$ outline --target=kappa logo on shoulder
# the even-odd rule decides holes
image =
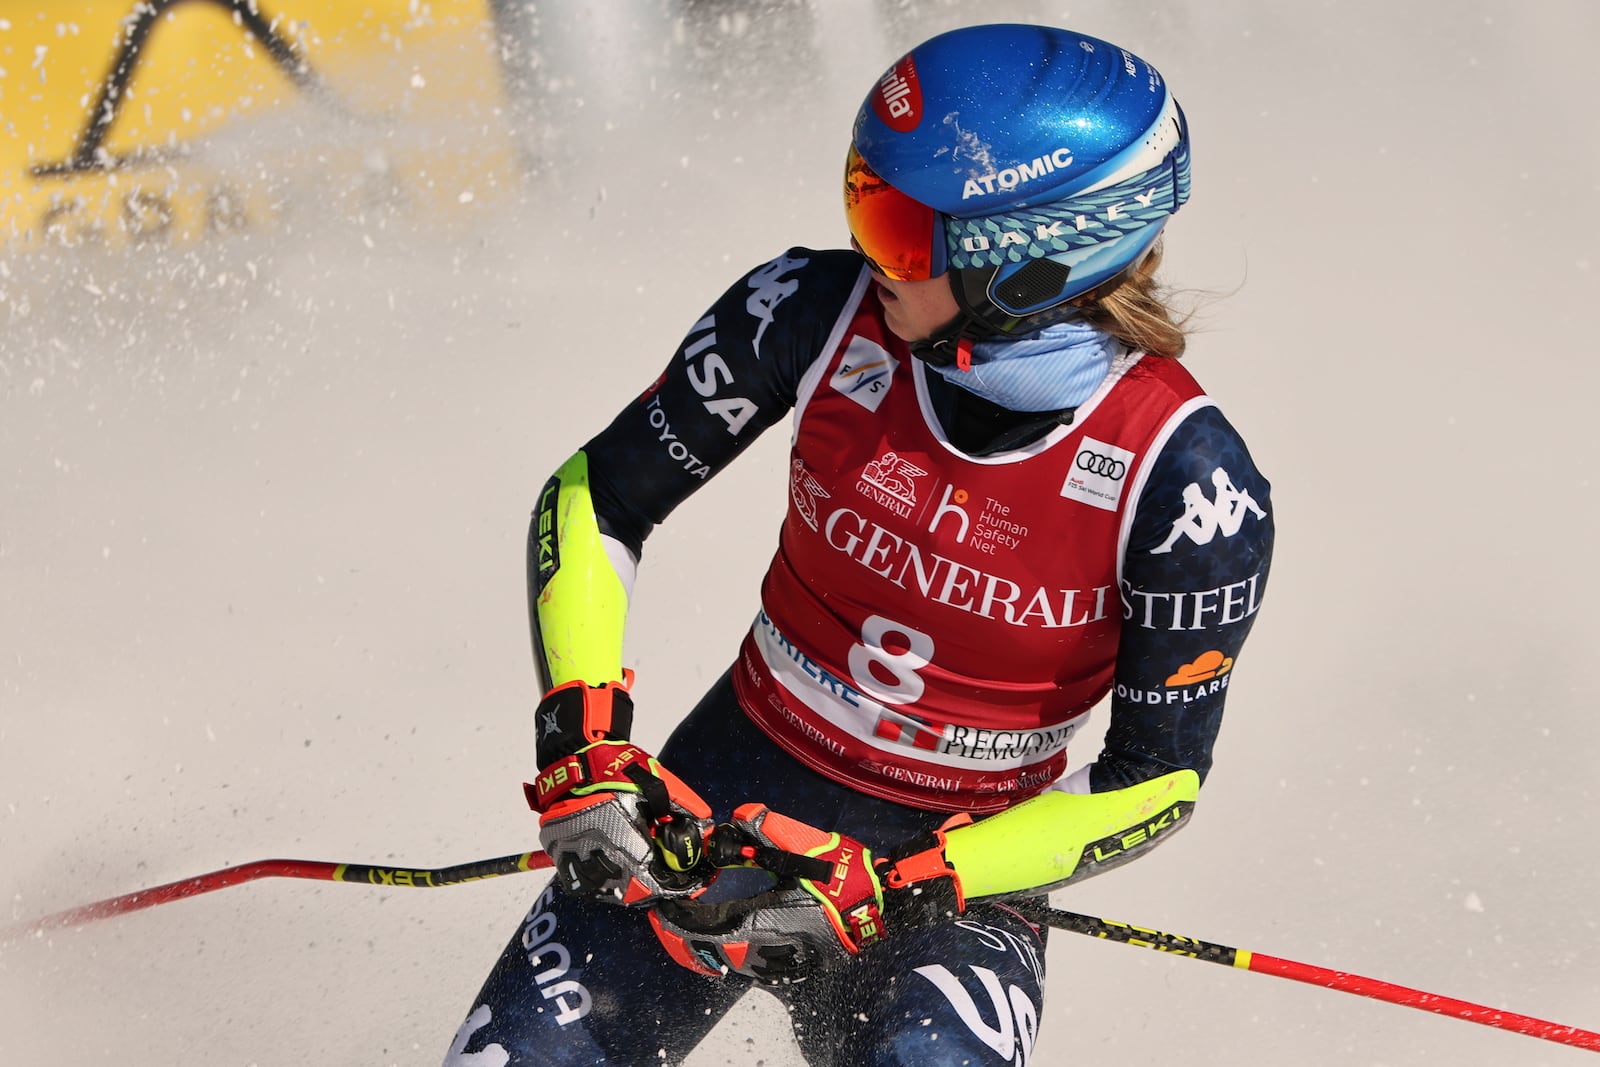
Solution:
[[[765,333],[774,320],[777,306],[798,291],[800,284],[798,280],[783,277],[789,272],[805,267],[810,261],[803,257],[790,258],[785,255],[780,255],[750,275],[747,284],[752,291],[746,302],[746,309],[759,323],[752,345],[756,358],[761,359],[760,346]]]
[[[1248,492],[1235,486],[1225,468],[1216,467],[1210,476],[1215,495],[1209,498],[1198,482],[1191,482],[1182,492],[1184,512],[1172,525],[1170,534],[1161,545],[1151,550],[1151,554],[1169,553],[1179,541],[1186,537],[1196,545],[1208,545],[1218,533],[1225,539],[1239,533],[1248,517],[1264,520],[1267,514],[1254,500]]]

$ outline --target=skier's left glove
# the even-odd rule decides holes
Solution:
[[[709,805],[647,752],[627,740],[632,718],[631,670],[622,682],[591,687],[577,681],[553,690],[540,705],[539,742],[540,771],[535,782],[525,787],[530,806],[541,813],[540,843],[553,860],[559,882],[569,893],[629,905],[646,905],[661,899],[698,894],[715,878],[715,868],[705,862],[704,847],[712,825]]]
[[[662,901],[651,913],[651,922],[670,955],[685,968],[710,975],[738,972],[769,984],[801,982],[823,968],[842,963],[883,938],[891,928],[913,926],[959,914],[965,908],[958,877],[943,859],[943,832],[938,830],[881,860],[856,839],[820,830],[754,803],[738,808],[732,823],[717,827],[712,851],[718,866],[733,866],[736,859],[779,875],[779,884],[768,892],[715,905],[692,901]]]

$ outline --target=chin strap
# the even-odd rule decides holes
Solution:
[[[963,372],[970,372],[972,364],[972,350],[975,343],[998,335],[998,331],[963,306],[963,310],[946,326],[936,331],[927,339],[910,342],[909,346],[913,355],[932,366],[942,368],[953,365]]]
[[[1070,319],[1082,313],[1082,306],[1096,294],[1114,289],[1133,270],[1131,266],[1086,294],[1082,294],[1030,314],[1020,317],[1007,312],[990,298],[988,290],[999,268],[952,269],[946,273],[949,287],[960,310],[957,316],[925,340],[910,343],[913,355],[936,367],[956,366],[962,372],[971,371],[973,346],[977,342],[1012,334],[1024,333]]]
[[[995,313],[1001,311],[986,298],[987,285],[999,268],[985,269],[951,270],[945,275],[952,294],[960,310],[953,319],[926,339],[909,343],[912,354],[933,366],[942,368],[953,365],[963,372],[971,372],[972,352],[975,343],[1012,332],[1024,320],[1002,313],[1001,321],[995,321]]]
[[[972,337],[959,334],[952,336],[944,335],[910,343],[912,355],[935,367],[947,367],[953,365],[963,372],[971,371],[972,348],[976,339]]]
[[[947,283],[960,310],[956,316],[924,340],[910,342],[909,346],[913,355],[934,367],[945,368],[953,365],[963,372],[971,371],[973,344],[1003,332],[984,318],[968,296],[961,271],[951,270],[946,273]]]

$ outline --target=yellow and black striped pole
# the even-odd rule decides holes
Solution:
[[[544,852],[534,851],[440,868],[426,869],[289,859],[265,859],[218,870],[62,911],[21,925],[0,929],[0,943],[41,934],[49,930],[70,927],[144,909],[260,879],[276,877],[373,885],[427,888],[440,887],[550,867],[553,863]]]
[[[1053,908],[1034,902],[1017,902],[1013,907],[1031,922],[1107,940],[1296,981],[1439,1014],[1592,1051],[1600,1051],[1600,1034],[1350,973]]]
[[[1599,1033],[1435,994],[1368,977],[1058,909],[1037,901],[1016,901],[1008,905],[1031,922],[1061,930],[1296,981],[1429,1012],[1592,1051],[1600,1051]],[[235,866],[63,911],[21,925],[0,929],[0,943],[131,912],[263,878],[282,877],[382,886],[435,888],[551,867],[553,863],[545,852],[533,851],[440,868],[416,868],[273,858]]]

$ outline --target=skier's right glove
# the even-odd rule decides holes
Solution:
[[[569,893],[632,906],[697,895],[715,878],[715,868],[705,861],[704,847],[712,825],[710,808],[696,793],[642,749],[626,740],[632,721],[631,670],[622,682],[592,687],[577,681],[551,690],[539,707],[538,752],[541,768],[535,782],[525,787],[530,805],[541,814],[540,843],[553,860],[559,882]]]
[[[664,901],[650,913],[651,924],[670,956],[686,968],[709,975],[739,972],[768,984],[797,983],[850,959],[893,932],[957,919],[966,908],[961,879],[945,855],[946,830],[972,822],[968,815],[955,816],[937,830],[919,835],[880,858],[855,838],[822,830],[754,803],[737,808],[731,823],[716,827],[710,861],[719,866],[747,865],[766,870],[778,878],[777,887],[760,895],[714,904],[697,901]]]
[[[732,846],[738,856],[718,856],[715,862],[732,866],[735,858],[779,876],[777,887],[760,895],[714,904],[692,901],[665,901],[650,912],[650,920],[662,944],[679,964],[700,974],[715,975],[737,972],[771,985],[802,982],[820,970],[849,959],[884,936],[885,893],[872,852],[855,839],[818,829],[754,803],[736,809],[732,823],[717,828],[714,854]]]

